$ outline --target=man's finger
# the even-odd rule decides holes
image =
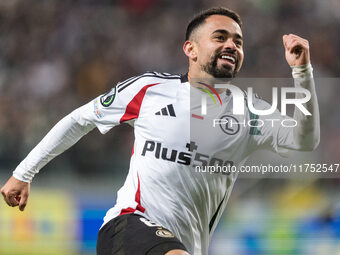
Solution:
[[[291,46],[294,41],[296,41],[296,39],[289,36],[286,36],[284,40],[284,44],[286,49],[289,51],[291,50]]]
[[[303,38],[294,34],[289,34],[289,37],[299,39],[303,39]]]
[[[6,202],[8,206],[12,206],[11,205],[5,193],[2,193],[4,201]]]
[[[16,195],[14,194],[9,194],[8,196],[8,200],[10,204],[10,206],[14,207],[19,205],[19,201],[16,199]]]
[[[296,53],[297,50],[299,50],[303,49],[303,45],[302,47],[301,43],[294,41],[296,42],[293,42],[290,46],[289,52],[292,53]]]
[[[288,35],[283,35],[283,41],[284,45],[286,48],[289,47],[292,42],[297,41],[304,45],[308,45],[308,40],[307,40],[296,35],[290,34]]]
[[[283,41],[283,44],[286,49],[287,47],[287,35],[283,35],[283,39],[282,37]]]
[[[294,34],[290,34],[289,37],[300,41],[303,42],[308,42],[308,40]]]
[[[20,201],[19,206],[20,211],[24,211],[25,208],[27,204],[28,196],[27,194],[23,194],[21,197]]]
[[[1,194],[2,194],[5,201],[10,207],[11,205],[8,198],[7,193],[3,187],[1,190]]]
[[[308,49],[309,47],[309,46],[308,42],[301,41],[296,39],[293,39],[288,42],[287,41],[286,49],[291,53],[293,53],[296,49],[298,47],[305,49]]]

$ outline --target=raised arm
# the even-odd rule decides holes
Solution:
[[[320,121],[319,110],[313,76],[313,70],[310,61],[310,57],[309,42],[306,40],[296,35],[291,34],[283,36],[283,41],[287,63],[292,67],[292,71],[295,87],[303,88],[309,90],[311,94],[311,98],[308,102],[304,104],[305,107],[312,115],[305,115],[295,107],[294,118],[297,122],[297,126],[293,129],[292,138],[293,143],[290,148],[291,149],[306,151],[314,150],[318,146],[320,139]]]

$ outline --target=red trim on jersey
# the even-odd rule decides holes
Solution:
[[[145,212],[145,208],[143,206],[142,208],[140,197],[141,193],[140,195],[140,182],[138,173],[137,172],[138,183],[138,187],[137,191],[135,195],[135,200],[137,203],[137,207],[135,208],[139,211],[143,212],[143,213]]]
[[[202,120],[204,119],[204,117],[199,115],[193,114],[192,113],[192,117],[195,118]]]
[[[135,196],[135,200],[137,203],[136,209],[134,209],[130,207],[122,209],[119,215],[119,216],[121,215],[134,213],[136,210],[141,212],[143,213],[145,212],[145,208],[141,205],[140,196],[140,181],[138,173],[137,172],[138,183],[138,187]]]
[[[161,83],[153,83],[155,84],[150,84],[143,87],[135,96],[129,103],[126,108],[124,115],[121,117],[120,122],[120,123],[133,119],[138,118],[140,110],[141,105],[147,89],[152,86],[160,84]]]
[[[123,209],[122,209],[120,214],[119,215],[119,216],[127,214],[131,214],[135,212],[137,210],[130,207],[127,208]]]
[[[143,87],[135,96],[129,103],[126,108],[124,115],[120,118],[120,123],[136,118],[138,118],[140,110],[141,105],[147,89],[152,86],[160,84],[161,83],[153,83],[155,84],[150,84]],[[135,209],[130,207],[122,209],[119,215],[129,214],[133,213],[137,210],[143,213],[145,212],[145,208],[141,205],[140,198],[140,180],[137,172],[138,183],[138,187],[135,196],[135,200],[137,203],[137,205]],[[132,156],[134,152],[134,146],[132,150]]]
[[[134,152],[134,144],[133,146],[131,154],[131,158],[133,156]]]

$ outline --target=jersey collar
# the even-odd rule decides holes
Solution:
[[[184,74],[182,74],[180,78],[181,82],[181,83],[185,83],[188,82],[188,73]]]

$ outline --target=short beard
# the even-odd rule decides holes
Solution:
[[[227,66],[225,69],[223,65],[220,69],[217,66],[217,64],[219,57],[217,53],[206,65],[202,66],[202,69],[207,73],[211,75],[215,78],[233,78],[236,76],[237,72],[238,61],[236,60],[235,64],[235,68],[233,72],[231,69],[231,67]]]

